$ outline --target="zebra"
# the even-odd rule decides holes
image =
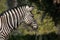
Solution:
[[[33,7],[31,7],[27,5],[25,6],[21,6],[12,8],[5,11],[0,14],[0,40],[7,40],[7,38],[11,32],[12,30],[17,29],[19,25],[23,22],[27,24],[27,25],[31,25],[31,26],[34,30],[38,28],[38,26],[36,20],[35,21],[34,16],[31,11],[33,10]]]

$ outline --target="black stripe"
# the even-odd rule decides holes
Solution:
[[[0,16],[1,20],[1,24],[0,31],[2,30],[2,18]]]
[[[15,9],[13,9],[17,18],[17,27],[18,25],[18,17],[16,11],[15,13]]]
[[[18,14],[17,17],[19,16],[18,20],[19,20],[18,22],[17,20],[17,22],[18,24],[21,19],[20,19],[20,15],[18,10],[16,7],[16,11],[19,13],[15,13]],[[18,26],[20,24],[16,25]]]
[[[23,15],[20,8],[22,7],[19,7],[19,11],[17,8],[18,13],[20,18],[19,17],[20,21],[19,20],[20,23],[21,24],[23,17]]]
[[[12,27],[13,27],[12,20],[11,16],[9,12],[11,10],[7,11],[9,14],[9,20]],[[12,13],[11,12],[11,14],[12,14]]]
[[[3,35],[5,35],[3,31],[5,30],[2,30],[3,29],[4,29],[1,24],[1,30],[0,30],[1,32],[0,31],[1,36],[6,37]],[[3,20],[5,17],[6,16],[2,16],[1,20]],[[2,33],[4,34],[1,34]]]
[[[15,16],[13,12],[12,11],[12,10],[15,11],[12,9],[10,10],[13,16],[14,22],[13,30],[14,28],[15,30]]]
[[[14,9],[12,9],[10,10],[13,16],[13,19],[14,21],[15,19],[14,15],[12,11]],[[13,21],[14,23],[15,26],[15,22]],[[14,29],[14,26],[13,27]]]
[[[12,29],[10,26],[8,22],[8,17],[5,11],[6,18],[7,20],[7,24],[10,29]]]
[[[21,7],[19,8],[22,16],[23,18],[23,14],[21,10],[23,9]]]
[[[24,10],[24,6],[21,7],[23,18],[25,14]]]
[[[21,17],[22,15],[21,9],[19,8],[19,11],[18,11],[18,8],[17,11],[18,11],[19,15]],[[20,11],[20,12],[19,11]],[[21,15],[20,14],[21,14]],[[21,18],[20,18],[21,19]]]
[[[12,13],[10,14],[11,20],[11,25],[14,26],[14,23],[12,23],[13,21],[13,17],[14,17],[12,12],[10,11],[12,10],[8,10]]]
[[[5,37],[6,34],[7,36],[7,34],[4,28],[6,27],[4,27],[2,32],[0,32],[4,34],[1,35]],[[6,19],[4,20],[7,21],[6,17],[4,16],[6,15],[2,16]],[[5,24],[5,26],[6,26],[6,25]]]

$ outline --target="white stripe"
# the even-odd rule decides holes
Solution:
[[[18,10],[20,15],[19,14],[20,18],[20,22],[19,20],[20,24],[22,21],[23,16],[22,18],[23,15],[18,7],[17,10]]]
[[[20,8],[20,12],[21,10],[20,15],[22,18],[23,16],[23,12],[21,6]],[[21,14],[21,12],[22,12],[22,13]]]
[[[20,19],[18,11],[15,9],[16,15],[17,13],[18,21],[17,19],[18,22],[18,26],[20,23]],[[20,11],[19,10],[19,12],[20,12]]]
[[[10,23],[9,14],[10,13],[6,12],[8,19],[7,17],[9,25],[12,29],[13,29],[13,28]]]
[[[11,10],[13,13],[15,18],[14,22],[15,20],[15,26],[13,27],[17,27],[17,18],[15,13],[13,9]]]
[[[2,20],[1,19],[3,19],[4,16],[1,16],[0,20],[0,30],[1,28],[0,33],[1,33],[3,29],[2,25],[3,25],[5,24],[2,24]]]
[[[6,25],[3,25],[7,23],[4,22],[7,21],[6,18],[5,12],[3,17],[4,23],[2,24],[2,28],[1,35],[5,36],[6,34],[4,29]]]
[[[5,35],[3,36],[7,36],[11,29],[8,27],[6,15],[5,16],[5,21],[6,23],[4,29]]]
[[[14,25],[14,23],[13,16],[10,10],[9,11],[12,21],[11,19],[12,23],[13,27]]]
[[[24,17],[26,13],[26,12],[25,8],[26,10],[25,6],[22,6],[22,10]]]

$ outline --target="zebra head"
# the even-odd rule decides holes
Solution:
[[[27,12],[25,14],[24,21],[26,24],[31,25],[31,26],[33,29],[37,29],[38,27],[33,15],[31,11],[33,10],[33,7],[26,6],[26,10]]]

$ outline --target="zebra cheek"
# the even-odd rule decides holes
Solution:
[[[29,22],[25,17],[24,22],[27,24],[29,24]]]
[[[30,24],[32,21],[28,18],[30,17],[26,17],[25,16],[24,21],[26,24]]]

